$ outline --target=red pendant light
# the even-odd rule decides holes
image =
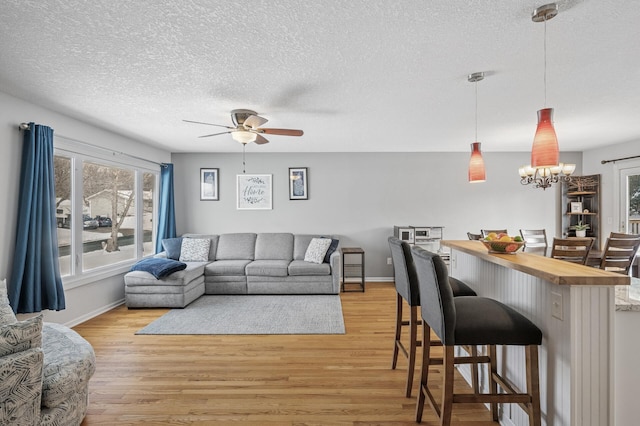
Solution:
[[[468,181],[471,183],[476,183],[485,182],[486,180],[485,166],[480,147],[482,146],[480,142],[475,142],[471,144],[471,154],[468,171]],[[477,82],[484,80],[484,72],[477,72],[472,74],[468,75],[468,81],[474,83],[475,93],[475,140],[477,141],[478,115],[478,105]]]
[[[559,148],[557,138],[552,120],[553,108],[546,108],[538,111],[538,123],[536,132],[534,138],[531,154],[531,166],[535,168],[542,167],[546,168],[559,165]]]
[[[469,163],[468,175],[468,179],[470,183],[477,183],[486,181],[485,167],[484,162],[480,148],[481,144],[480,142],[475,142],[471,144],[471,155]]]

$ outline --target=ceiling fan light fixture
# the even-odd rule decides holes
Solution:
[[[236,130],[236,131],[231,132],[232,138],[236,141],[242,144],[246,144],[255,141],[257,137],[257,134],[249,131],[240,130]]]

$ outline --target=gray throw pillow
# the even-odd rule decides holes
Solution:
[[[162,245],[166,253],[167,259],[179,260],[181,251],[181,247],[183,238],[179,237],[177,238],[170,238],[162,240]]]

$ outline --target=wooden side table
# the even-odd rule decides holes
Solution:
[[[342,292],[349,292],[358,291],[365,292],[365,253],[363,249],[359,247],[341,247],[342,273]],[[346,284],[355,284],[359,286],[356,289],[346,290]],[[360,281],[347,283],[347,278],[360,278]],[[359,263],[352,259],[360,255]]]

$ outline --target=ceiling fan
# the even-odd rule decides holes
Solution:
[[[235,127],[209,123],[187,120],[183,120],[184,122],[200,124],[226,128],[227,131],[211,134],[199,136],[201,138],[210,137],[230,133],[234,140],[245,145],[251,142],[258,144],[264,144],[269,142],[262,134],[266,134],[292,136],[303,136],[303,130],[270,128],[261,128],[260,126],[269,121],[262,117],[258,116],[256,112],[248,109],[235,109],[231,111],[231,118]]]

